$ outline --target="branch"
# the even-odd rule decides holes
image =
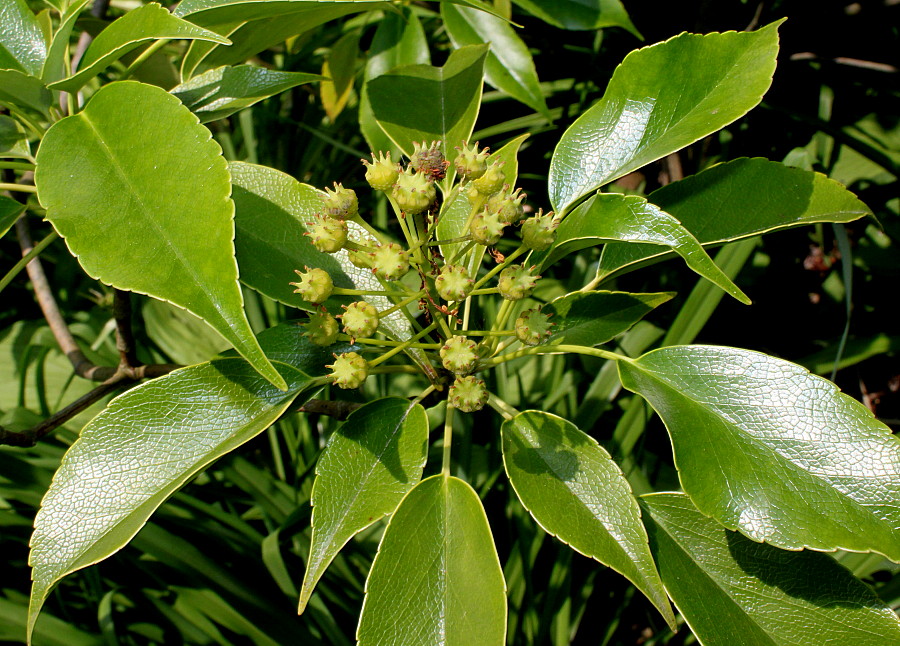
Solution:
[[[349,414],[364,405],[357,402],[338,400],[333,400],[311,399],[298,409],[298,412],[322,414],[342,420],[346,419]]]

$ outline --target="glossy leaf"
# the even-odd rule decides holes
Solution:
[[[354,411],[330,440],[316,467],[316,478],[312,492],[312,535],[310,553],[300,595],[299,609],[302,613],[317,582],[333,559],[350,538],[387,514],[393,513],[404,496],[419,482],[425,464],[429,425],[424,408],[405,399],[391,397],[374,401]]]
[[[874,551],[900,562],[900,440],[863,405],[839,391],[835,385],[794,364],[756,352],[716,346],[671,346],[647,353],[636,360],[618,363],[623,386],[647,399],[662,418],[670,434],[682,486],[699,510],[731,529],[737,529],[750,538],[788,549]]]
[[[549,251],[532,256],[532,261],[545,268],[566,254],[607,241],[617,241],[635,243],[650,243],[667,247],[680,255],[691,269],[745,304],[750,302],[740,289],[717,267],[697,240],[672,216],[639,196],[599,193],[583,203],[564,219],[557,230],[557,241]]]
[[[182,369],[140,385],[116,398],[83,431],[66,455],[36,517],[30,559],[33,583],[29,620],[32,625],[50,589],[63,576],[104,559],[124,546],[140,529],[155,509],[202,468],[262,432],[285,411],[297,395],[312,384],[312,375],[321,374],[330,354],[302,339],[296,326],[285,326],[261,337],[261,341],[279,362],[279,369],[288,384],[287,392],[275,388],[241,358],[227,358]]]
[[[295,0],[186,0],[175,9],[175,15],[189,20],[193,23],[227,36],[232,42],[232,46],[222,47],[215,43],[194,41],[182,64],[183,78],[189,78],[197,71],[243,62],[259,53],[292,37],[310,30],[324,23],[353,13],[393,9],[389,3],[364,0],[357,0],[338,2],[299,2]]]
[[[46,115],[52,102],[52,94],[40,80],[17,70],[0,70],[0,102],[4,102]]]
[[[786,166],[780,163],[758,158],[743,158],[715,166],[698,174],[667,185],[650,194],[648,200],[676,218],[704,245],[721,244],[776,230],[820,222],[850,222],[871,213],[870,209],[842,185],[820,174]],[[612,243],[604,246],[597,275],[604,277],[614,274],[631,265],[669,254],[656,246]]]
[[[45,83],[50,83],[62,79],[65,75],[65,62],[70,46],[70,38],[77,19],[90,0],[75,0],[62,11],[59,25],[53,35],[41,73],[41,80]]]
[[[403,7],[400,14],[387,13],[378,25],[372,40],[360,95],[359,116],[361,130],[372,151],[388,151],[395,147],[393,143],[377,124],[368,98],[367,81],[402,65],[430,64],[430,53],[425,33],[417,16],[409,7]]]
[[[30,148],[27,135],[22,127],[16,120],[4,115],[0,115],[0,158],[12,158],[31,159]]]
[[[69,77],[51,84],[51,89],[74,92],[81,88],[86,82],[127,53],[144,44],[157,39],[182,39],[201,40],[228,45],[231,41],[214,32],[207,30],[174,16],[157,3],[151,3],[132,10],[113,22],[94,38],[81,60],[78,71]]]
[[[366,593],[357,634],[359,646],[452,646],[476,643],[480,646],[500,646],[505,644],[506,622],[505,583],[488,522],[478,496],[467,483],[454,477],[436,475],[421,482],[407,494],[393,515],[383,537],[366,584]]]
[[[440,216],[436,230],[438,240],[447,240],[463,236],[472,208],[465,191],[460,191],[447,198],[447,202]],[[515,138],[490,155],[487,161],[501,161],[506,183],[515,186],[518,175],[518,163],[517,156],[522,144],[528,137],[528,132]],[[455,257],[465,245],[465,243],[449,243],[440,246],[441,252],[444,258],[451,259]],[[483,251],[473,255],[474,264],[469,268],[474,270],[481,265]]]
[[[592,438],[564,419],[541,411],[526,411],[503,423],[502,432],[504,466],[517,497],[542,528],[579,552],[611,567],[625,576],[649,598],[674,629],[675,620],[652,557],[638,504],[624,475],[608,453]]]
[[[484,68],[485,79],[488,83],[550,119],[549,111],[542,93],[532,57],[526,45],[506,21],[478,9],[456,6],[445,1],[441,6],[441,13],[445,27],[456,48],[484,43],[490,45]]]
[[[8,197],[0,195],[0,238],[2,238],[26,209],[26,205]]]
[[[230,199],[231,185],[226,164],[209,132],[197,123],[196,117],[174,97],[158,87],[131,82],[112,83],[97,91],[82,112],[55,123],[46,134],[38,151],[35,177],[39,198],[51,221],[89,276],[121,289],[144,293],[171,302],[201,317],[237,348],[265,376],[281,387],[285,384],[260,349],[244,313],[234,254],[234,205]]]
[[[667,41],[630,53],[617,68],[602,99],[576,120],[559,141],[551,161],[549,184],[551,202],[556,213],[567,211],[582,198],[615,179],[711,134],[742,116],[758,104],[771,82],[778,47],[777,22],[754,32],[731,32],[702,35],[682,34]]]
[[[16,70],[35,77],[39,76],[47,53],[47,47],[42,30],[38,21],[25,0],[0,0],[0,59],[0,69]]]
[[[411,154],[414,142],[442,141],[445,158],[451,163],[456,155],[455,147],[470,137],[479,109],[482,90],[482,75],[488,48],[482,45],[466,47],[452,51],[443,68],[421,65],[403,66],[370,80],[367,85],[369,101],[376,119],[380,126],[405,154]]]
[[[620,0],[513,0],[513,2],[551,25],[570,30],[592,30],[610,27],[620,27],[641,38],[640,34],[634,26]]]
[[[543,313],[551,315],[552,326],[550,335],[544,343],[551,344],[569,344],[589,347],[605,343],[627,330],[655,308],[671,299],[675,294],[671,292],[661,293],[638,293],[599,291],[574,292],[553,300],[542,308]]]
[[[890,643],[900,643],[900,620],[862,583],[828,556],[808,551],[790,552],[754,542],[725,528],[699,512],[685,494],[664,493],[644,496],[641,500],[653,549],[663,581],[679,610],[700,642],[706,646],[758,646],[762,645],[819,646],[823,644],[840,644],[844,646],[879,646]]]
[[[248,65],[240,65],[231,67],[220,67],[201,74],[171,89],[170,93],[177,97],[204,123],[223,118],[267,98],[299,85],[323,79],[320,75],[274,70]]]

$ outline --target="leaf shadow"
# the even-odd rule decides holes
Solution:
[[[391,475],[399,484],[408,484],[413,477],[404,467],[400,453],[400,444],[404,428],[415,405],[397,398],[389,410],[385,410],[384,400],[378,400],[362,407],[350,414],[339,431],[341,435],[372,455]],[[385,432],[377,432],[380,425]],[[423,445],[422,453],[424,456],[425,449]]]
[[[508,438],[515,447],[511,460],[519,470],[535,475],[549,475],[564,482],[572,482],[581,469],[580,460],[575,448],[588,446],[592,444],[588,438],[578,433],[564,434],[564,425],[557,420],[540,416],[532,416],[518,423],[530,426],[533,435],[538,441],[537,446],[527,443],[519,433],[509,433]]]

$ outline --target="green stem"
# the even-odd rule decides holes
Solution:
[[[388,241],[383,234],[363,220],[361,216],[357,213],[351,220],[363,228],[379,243],[384,244],[388,242]]]
[[[500,292],[499,288],[493,288],[476,289],[470,292],[468,296],[472,296],[490,294],[496,294]]]
[[[451,454],[452,440],[452,424],[455,408],[448,404],[446,409],[442,453],[442,474],[446,476],[450,475]]]
[[[489,393],[488,404],[490,406],[507,420],[511,419],[519,414],[519,411],[512,406],[501,399],[493,393]]]
[[[406,344],[406,347],[433,350],[440,349],[441,343],[411,343],[384,339],[358,338],[353,338],[353,342],[357,344],[372,345],[383,347],[391,347],[400,346]],[[345,334],[338,334],[338,340],[350,342],[351,337]]]
[[[436,390],[436,385],[432,384],[416,397],[412,400],[411,404],[419,404],[423,400],[429,395]]]
[[[479,330],[457,330],[456,334],[467,336],[511,336],[515,335],[515,330],[497,330],[499,331],[491,330],[487,331]]]
[[[474,241],[470,241],[446,264],[455,264],[476,244]]]
[[[435,322],[425,328],[420,332],[408,340],[400,343],[398,346],[369,362],[369,367],[375,367],[397,354],[413,346],[418,339],[424,336],[437,327],[437,323]]]
[[[35,165],[30,163],[24,162],[0,161],[0,169],[6,169],[27,171],[31,171],[35,170]]]
[[[499,272],[510,265],[512,261],[529,249],[524,245],[522,245],[504,259],[504,261],[493,268],[484,276],[474,284],[474,289],[477,290],[482,285]]]
[[[364,290],[334,287],[332,293],[334,295],[361,296],[381,296],[402,298],[408,296],[408,292],[368,290]]]
[[[4,289],[27,264],[32,259],[38,255],[52,242],[59,237],[58,233],[54,230],[32,248],[20,261],[16,263],[10,271],[6,273],[0,281],[0,293]]]
[[[389,309],[379,312],[379,318],[383,318],[405,307],[412,302],[420,299],[424,296],[424,292],[420,291],[402,300]]]
[[[436,246],[455,243],[466,242],[471,240],[471,234],[466,234],[466,235],[455,238],[433,241],[426,244],[429,246]]]
[[[629,357],[597,348],[592,348],[583,346],[567,345],[554,345],[550,346],[541,346],[526,348],[500,356],[496,356],[483,361],[479,364],[479,368],[483,369],[492,367],[508,361],[530,355],[553,354],[572,353],[601,358],[608,360],[634,362]]]
[[[37,193],[37,188],[32,185],[26,185],[11,183],[0,183],[0,190],[5,190],[29,193]]]
[[[139,68],[154,54],[168,43],[170,39],[160,39],[145,49],[125,70],[119,79],[120,80],[125,80],[131,77],[135,71]]]

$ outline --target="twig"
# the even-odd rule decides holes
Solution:
[[[299,412],[321,414],[336,418],[340,420],[344,420],[354,411],[363,405],[362,403],[340,400],[333,400],[311,399],[298,409]]]

